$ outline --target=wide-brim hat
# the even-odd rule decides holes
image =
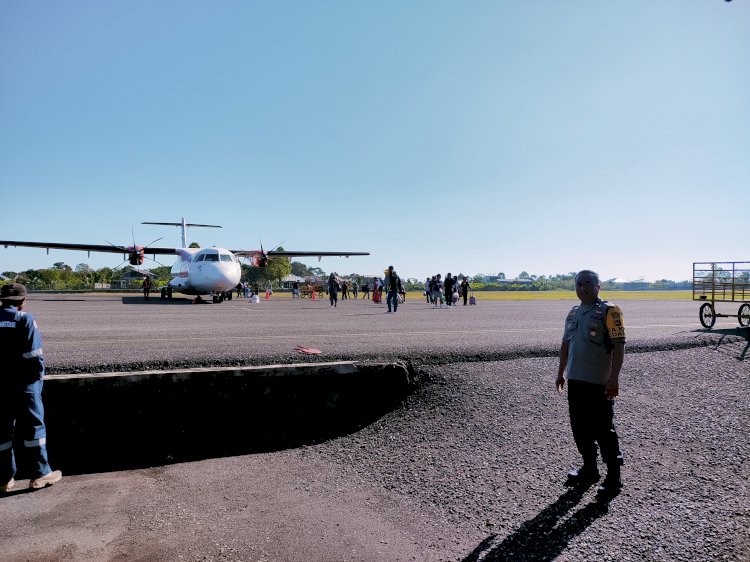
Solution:
[[[21,284],[17,283],[12,283],[1,286],[3,287],[0,290],[0,300],[20,301],[25,299],[27,295],[27,290],[25,286]]]

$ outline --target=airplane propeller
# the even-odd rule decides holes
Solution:
[[[146,258],[146,250],[151,246],[162,239],[164,237],[157,238],[145,246],[141,246],[137,245],[135,239],[134,232],[132,229],[131,233],[133,241],[133,245],[127,247],[114,244],[106,240],[107,243],[115,248],[122,250],[128,257],[119,265],[115,269],[119,268],[127,262],[132,266],[138,266],[143,264],[145,259],[152,261],[160,266],[164,267],[165,265],[152,258]]]
[[[259,254],[252,256],[251,260],[253,265],[256,267],[264,268],[268,266],[269,262],[269,257],[268,252],[263,249],[262,239],[260,239],[260,249]],[[270,251],[272,252],[279,248],[283,242],[283,241],[278,244]]]
[[[253,265],[256,267],[264,268],[268,266],[269,259],[267,253],[263,248],[262,239],[260,239],[260,255],[253,256],[252,261]]]

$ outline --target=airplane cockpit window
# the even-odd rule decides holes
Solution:
[[[193,260],[195,262],[203,261],[204,257],[204,254],[199,254],[194,257]]]
[[[220,257],[221,261],[229,262],[233,260],[232,259],[230,255],[225,254],[221,254]]]
[[[205,261],[214,261],[218,262],[219,260],[219,255],[217,254],[205,254]]]

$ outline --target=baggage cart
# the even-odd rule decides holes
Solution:
[[[734,317],[736,314],[721,314],[716,311],[716,303],[740,303],[736,316],[741,327],[750,327],[750,260],[740,262],[693,262],[692,298],[696,301],[706,301],[699,307],[699,319],[702,325],[708,329],[713,327],[717,317],[724,318]]]

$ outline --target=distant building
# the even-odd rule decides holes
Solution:
[[[533,284],[534,280],[530,279],[513,279],[501,278],[497,276],[484,276],[484,283],[489,284],[496,284],[500,285],[507,284],[505,285],[518,284]]]
[[[281,279],[282,287],[287,289],[292,288],[292,283],[296,282],[302,285],[306,283],[305,278],[291,274],[286,276]]]
[[[140,283],[145,275],[146,276],[154,277],[154,274],[146,270],[141,271],[127,270],[122,274],[118,280],[114,280],[111,284],[111,288],[116,289],[125,289],[140,288]]]
[[[632,280],[628,280],[621,278],[616,278],[606,281],[606,283],[610,283],[616,286],[617,289],[622,290],[644,290],[649,288],[649,282],[642,278]]]

